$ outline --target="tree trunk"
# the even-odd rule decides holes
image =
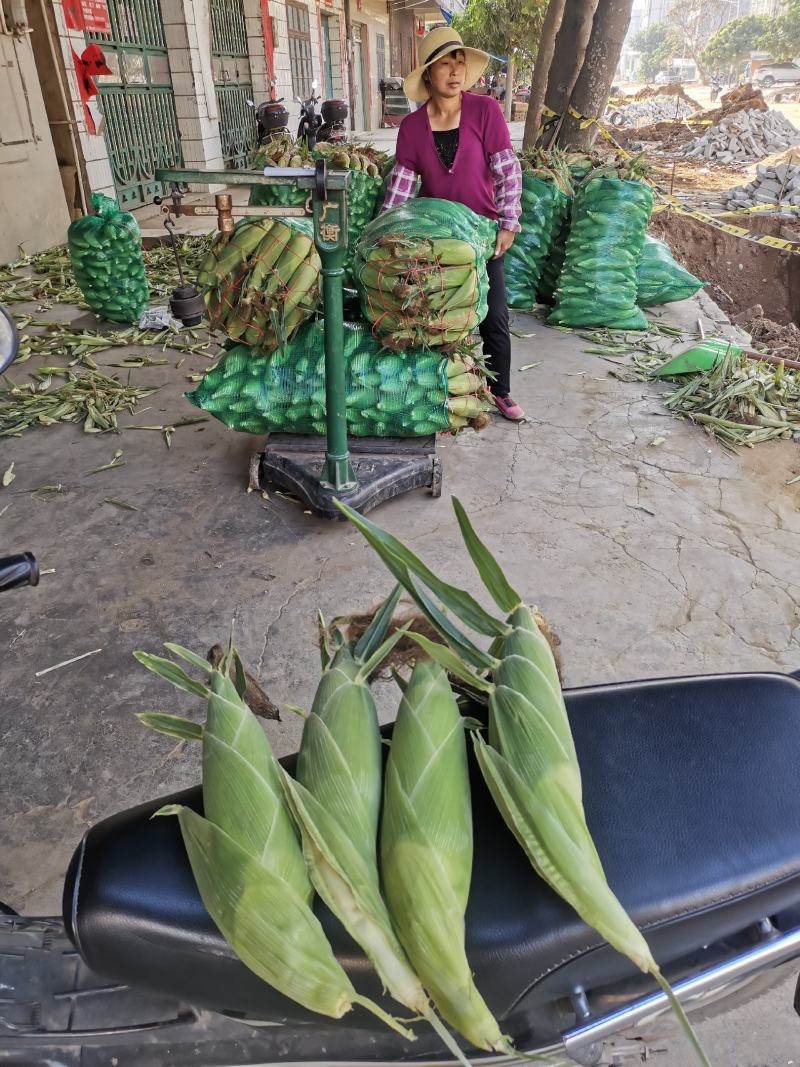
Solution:
[[[571,95],[571,106],[585,118],[601,118],[605,109],[630,22],[633,0],[600,0],[593,23],[592,32],[581,69]],[[581,130],[581,121],[566,113],[563,119],[558,136],[558,144],[562,147],[589,149],[597,136],[597,128],[594,123]]]
[[[557,35],[563,18],[566,0],[550,0],[547,9],[543,25],[534,68],[523,139],[523,149],[532,148],[538,139],[543,104],[547,87],[548,75],[553,57]]]
[[[581,69],[592,30],[594,16],[599,0],[566,0],[563,16],[556,38],[553,56],[547,74],[547,90],[545,96],[545,106],[560,116],[564,113]],[[540,141],[547,148],[553,141],[560,124],[550,127]]]
[[[510,123],[511,119],[514,91],[515,59],[513,51],[509,50],[506,68],[506,89],[504,103],[504,110],[506,121]]]

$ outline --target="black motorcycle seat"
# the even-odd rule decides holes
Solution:
[[[587,816],[611,885],[642,930],[662,966],[800,901],[800,793],[797,770],[800,747],[800,681],[775,674],[743,674],[629,683],[567,691],[566,699],[583,775]],[[233,954],[207,914],[198,896],[175,818],[149,819],[162,800],[111,816],[88,831],[73,858],[65,886],[64,919],[71,939],[91,969],[121,982],[166,992],[194,1005],[261,1020],[307,1023],[320,1020],[262,983]],[[590,990],[631,976],[635,971],[540,880],[505,827],[473,765],[472,785],[475,820],[475,861],[466,923],[468,952],[478,986],[493,1011],[511,1034],[523,1034],[526,1014],[579,984]],[[380,999],[380,988],[365,958],[319,901],[317,910],[340,960],[361,992]],[[372,1017],[359,1009],[337,1026],[381,1028]],[[200,788],[165,799],[202,808]]]

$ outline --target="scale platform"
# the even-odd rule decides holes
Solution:
[[[271,434],[267,439],[265,451],[252,455],[250,469],[250,489],[261,490],[271,484],[292,493],[302,501],[317,515],[324,518],[344,521],[346,517],[335,507],[334,500],[339,499],[360,513],[366,513],[376,506],[413,489],[428,488],[433,497],[441,497],[442,481],[441,460],[435,454],[435,435],[417,438],[349,438],[349,447],[352,465],[358,484],[350,491],[336,491],[320,481],[320,472],[325,460],[325,437],[310,435]]]

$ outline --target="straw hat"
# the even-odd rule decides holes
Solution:
[[[465,90],[476,84],[488,65],[490,58],[488,54],[480,50],[465,46],[459,33],[450,26],[443,26],[431,30],[420,43],[418,51],[419,64],[404,80],[404,93],[413,102],[424,102],[431,96],[423,80],[424,71],[433,63],[446,55],[459,50],[464,52],[466,59],[466,69]]]

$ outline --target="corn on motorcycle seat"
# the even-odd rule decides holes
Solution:
[[[587,817],[612,887],[645,933],[661,965],[800,903],[800,792],[797,769],[800,752],[800,681],[776,674],[743,674],[630,683],[567,691],[567,703],[583,775]],[[112,979],[175,995],[190,1004],[254,1019],[300,1024],[324,1022],[270,989],[237,960],[208,916],[197,893],[175,818],[149,818],[166,799],[202,808],[199,788],[114,815],[88,830],[72,861],[65,886],[64,917],[69,935],[90,968]],[[475,823],[475,859],[467,919],[468,953],[479,989],[507,1031],[522,1041],[537,1007],[567,993],[578,983],[589,990],[630,977],[635,971],[539,879],[497,813],[474,765],[472,782]],[[319,901],[317,911],[341,961],[360,991],[381,1000],[380,987],[361,953]],[[404,1043],[360,1008],[344,1019],[324,1026],[381,1031],[380,1056],[402,1056]]]

